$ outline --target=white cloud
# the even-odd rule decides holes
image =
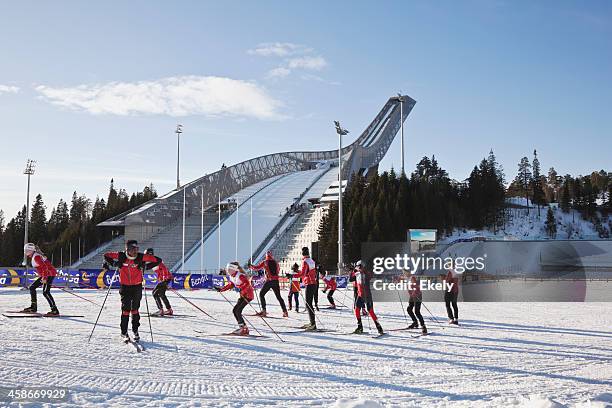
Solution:
[[[282,118],[278,111],[281,103],[270,96],[265,89],[253,82],[213,76],[182,76],[165,78],[153,81],[123,82],[111,82],[104,84],[81,85],[74,87],[59,88],[41,85],[34,88],[41,94],[41,98],[53,104],[75,110],[85,111],[94,114],[137,115],[144,114],[159,114],[177,117],[191,115],[248,117],[260,119],[278,119]]]
[[[273,43],[260,43],[253,49],[248,50],[247,53],[251,55],[256,55],[266,57],[274,56],[279,57],[287,57],[293,55],[299,55],[308,53],[313,50],[302,45],[291,43],[271,42]]]
[[[314,57],[308,56],[303,57],[293,58],[288,61],[288,67],[294,69],[298,68],[310,70],[320,70],[324,68],[327,64],[326,60],[321,56],[316,56]]]
[[[5,85],[0,84],[0,94],[7,93],[15,93],[15,94],[19,92],[19,88],[15,86]]]
[[[319,55],[313,55],[314,49],[302,45],[285,42],[272,42],[268,43],[260,43],[253,49],[247,51],[248,54],[266,57],[278,57],[284,60],[282,64],[268,71],[266,78],[284,78],[290,75],[294,71],[320,71],[328,65],[324,57]]]
[[[283,78],[287,76],[291,73],[291,70],[285,67],[281,66],[273,69],[268,72],[267,77],[270,78]]]

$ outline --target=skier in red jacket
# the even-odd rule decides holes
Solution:
[[[295,262],[292,267],[292,273],[287,273],[286,275],[289,281],[289,291],[288,298],[289,310],[292,310],[292,297],[295,301],[295,311],[299,314],[299,303],[300,281],[300,277],[295,277],[299,272],[299,265]]]
[[[412,320],[412,323],[409,327],[409,329],[414,329],[419,327],[417,322],[417,318],[421,325],[422,331],[423,334],[427,334],[427,331],[423,317],[420,311],[422,302],[422,292],[420,288],[420,283],[418,278],[413,274],[410,279],[410,285],[408,290],[409,296],[409,304],[407,308],[407,311]]]
[[[374,322],[380,335],[384,333],[373,308],[373,302],[370,288],[370,284],[372,273],[365,269],[361,261],[358,261],[355,268],[353,277],[350,279],[354,279],[357,287],[357,296],[354,310],[358,326],[353,333],[358,334],[363,334],[363,328],[361,316],[361,309],[365,306],[367,309],[370,316]]]
[[[31,262],[37,273],[38,277],[29,288],[31,297],[31,306],[23,310],[23,312],[30,313],[37,313],[37,296],[36,289],[41,286],[43,287],[43,295],[48,302],[51,310],[46,316],[58,316],[59,314],[56,304],[50,292],[52,285],[52,283],[57,274],[56,270],[41,250],[34,243],[27,243],[24,247],[24,254],[31,259]]]
[[[222,292],[235,288],[240,289],[240,296],[236,304],[233,309],[233,314],[239,325],[238,329],[233,332],[233,334],[244,336],[249,336],[249,330],[245,323],[242,313],[247,304],[251,302],[254,298],[254,289],[249,278],[243,269],[239,266],[238,262],[232,262],[226,265],[226,270],[229,280],[228,284],[222,287],[215,287],[215,290]]]
[[[259,296],[262,310],[257,314],[263,317],[267,316],[265,296],[270,289],[273,291],[283,311],[283,317],[288,317],[288,314],[286,306],[280,292],[279,277],[279,268],[278,264],[274,258],[271,251],[268,250],[263,261],[256,265],[249,265],[249,270],[259,271],[263,270],[265,273],[266,280],[260,291]]]
[[[303,326],[303,328],[309,331],[317,331],[313,302],[316,290],[318,292],[318,283],[316,265],[313,259],[309,255],[309,247],[302,247],[303,262],[301,271],[294,276],[294,278],[301,278],[303,283],[306,287],[306,305],[309,316],[310,323]]]
[[[172,316],[173,314],[173,310],[167,297],[166,292],[173,279],[173,276],[164,263],[160,262],[158,266],[151,266],[154,264],[148,264],[146,269],[151,269],[155,271],[157,275],[157,283],[152,293],[154,299],[158,308],[157,312],[152,313],[152,316],[165,316],[163,315]],[[145,252],[145,254],[154,255],[154,248],[148,248]],[[165,312],[163,308],[164,304],[167,307]]]
[[[325,284],[325,288],[322,293],[326,293],[329,290],[327,294],[327,298],[330,304],[330,308],[335,309],[336,307],[333,297],[333,295],[337,288],[337,283],[335,277],[329,277],[327,271],[321,272],[323,281]]]
[[[121,310],[122,310],[120,327],[122,340],[126,341],[130,338],[127,333],[130,313],[132,317],[132,329],[134,336],[134,341],[140,341],[138,330],[140,323],[140,318],[139,309],[142,296],[144,275],[144,271],[147,265],[154,267],[160,264],[162,260],[154,255],[143,254],[138,251],[139,248],[136,240],[128,240],[126,243],[126,250],[121,252],[109,252],[104,254],[105,263],[102,269],[109,269],[111,265],[119,268],[119,275],[121,303]]]
[[[457,304],[459,289],[459,275],[452,269],[448,269],[446,276],[444,277],[444,281],[448,285],[453,284],[452,289],[444,291],[444,297],[448,318],[449,316],[449,324],[458,325],[458,308]]]

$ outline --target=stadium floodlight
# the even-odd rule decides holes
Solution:
[[[400,91],[400,93],[396,94],[399,96],[397,98],[400,103],[400,117],[401,139],[401,175],[405,174],[404,159],[405,154],[404,153],[404,139],[403,118],[403,105],[405,100]]]
[[[334,121],[335,128],[337,133],[339,137],[339,146],[338,153],[339,159],[338,180],[339,184],[338,201],[338,274],[340,274],[342,270],[343,264],[343,223],[342,200],[342,136],[348,135],[349,131],[342,128],[339,121]]]
[[[183,131],[183,125],[179,124],[178,123],[175,132],[177,135],[177,185],[176,190],[180,189],[179,168],[180,170],[180,135]]]
[[[35,172],[36,160],[27,159],[26,167],[23,174],[27,175],[27,185],[26,208],[25,214],[24,237],[24,246],[28,243],[29,223],[29,213],[30,209],[29,206],[30,184],[30,178]],[[27,265],[27,258],[24,253],[23,265]],[[26,285],[27,283],[27,277],[26,279]]]

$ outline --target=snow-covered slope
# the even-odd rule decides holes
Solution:
[[[528,213],[526,208],[507,208],[508,218],[505,226],[498,231],[457,229],[450,235],[442,238],[438,243],[443,244],[451,243],[455,240],[478,237],[484,237],[490,239],[506,239],[529,240],[551,239],[547,234],[545,225],[548,207],[541,207],[539,217],[537,207],[531,207]],[[599,235],[592,223],[582,218],[579,212],[575,211],[564,213],[560,208],[552,208],[557,224],[557,233],[555,239],[600,239]],[[524,205],[526,200],[509,199],[511,203]],[[611,233],[612,216],[608,225],[604,221],[604,227]]]
[[[612,372],[612,319],[609,303],[460,303],[461,327],[440,326],[431,320],[427,310],[423,310],[432,335],[415,339],[407,331],[396,331],[383,338],[325,333],[280,334],[284,342],[277,341],[258,317],[247,317],[268,338],[196,337],[193,329],[214,333],[226,332],[235,326],[229,305],[218,293],[207,291],[181,292],[219,320],[213,322],[171,293],[170,298],[177,312],[195,317],[153,319],[155,342],[150,342],[146,317],[141,330],[147,350],[141,354],[119,342],[119,296],[113,291],[90,344],[87,340],[98,311],[95,306],[62,292],[54,294],[63,313],[84,314],[83,318],[47,319],[8,319],[0,316],[0,374],[4,386],[63,386],[73,390],[69,401],[56,406],[172,406],[244,406],[424,407],[431,406],[486,407],[509,406],[521,407],[602,406],[612,403]],[[354,315],[346,309],[336,311],[321,309],[319,326],[344,332],[354,329]],[[398,303],[376,304],[381,322],[386,329],[403,327],[407,324]],[[0,310],[16,309],[28,304],[28,293],[14,289],[1,289]],[[269,319],[268,323],[277,330],[286,332],[306,322],[306,315],[290,312],[290,319]],[[445,321],[444,304],[432,303],[427,305],[438,321]],[[105,292],[81,290],[77,294],[101,303]],[[278,317],[280,310],[271,296],[269,311]],[[335,298],[348,305],[352,300],[339,292]],[[47,311],[42,296],[38,303]],[[328,302],[321,295],[321,307]],[[228,297],[235,302],[235,292]]]

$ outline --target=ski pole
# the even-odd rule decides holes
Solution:
[[[254,328],[257,333],[262,336],[263,336],[261,332],[243,315],[242,317],[250,326]],[[218,291],[218,292],[232,307],[233,308],[234,306],[227,298],[222,292]]]
[[[285,342],[284,341],[278,334],[265,319],[263,316],[259,316],[262,320],[274,334],[278,337],[281,342]],[[258,312],[250,302],[248,303],[255,312]]]
[[[100,305],[97,303],[90,300],[86,298],[76,294],[66,289],[61,287],[56,287],[59,289],[71,295],[76,297],[93,304],[99,307]]]
[[[299,293],[303,300],[306,305],[307,308],[314,314],[316,319],[321,325],[323,327],[325,326],[317,315],[314,311],[311,305],[309,305],[301,291]]]
[[[152,343],[154,341],[153,338],[153,334],[150,315],[148,304],[148,299],[146,291],[146,281],[144,277],[144,271],[143,273],[143,288],[147,313],[148,320],[150,329],[151,339]]]
[[[100,308],[99,313],[96,320],[88,339],[89,343],[91,339],[98,322],[105,304],[109,295],[113,283],[117,272],[117,268],[116,267],[112,277],[104,300]]]
[[[425,306],[425,308],[431,316],[434,322],[435,321],[440,327],[444,328],[441,324],[435,317],[433,314],[426,305],[422,302],[421,303],[424,308]]]
[[[406,313],[406,310],[404,308],[403,303],[400,292],[398,291],[396,291],[398,295],[398,297],[400,301],[401,306],[404,317],[407,325],[409,325],[408,320]]]
[[[195,308],[210,318],[214,320],[218,320],[212,316],[196,305],[181,294],[175,289],[174,288],[170,288],[170,290],[182,299]]]

